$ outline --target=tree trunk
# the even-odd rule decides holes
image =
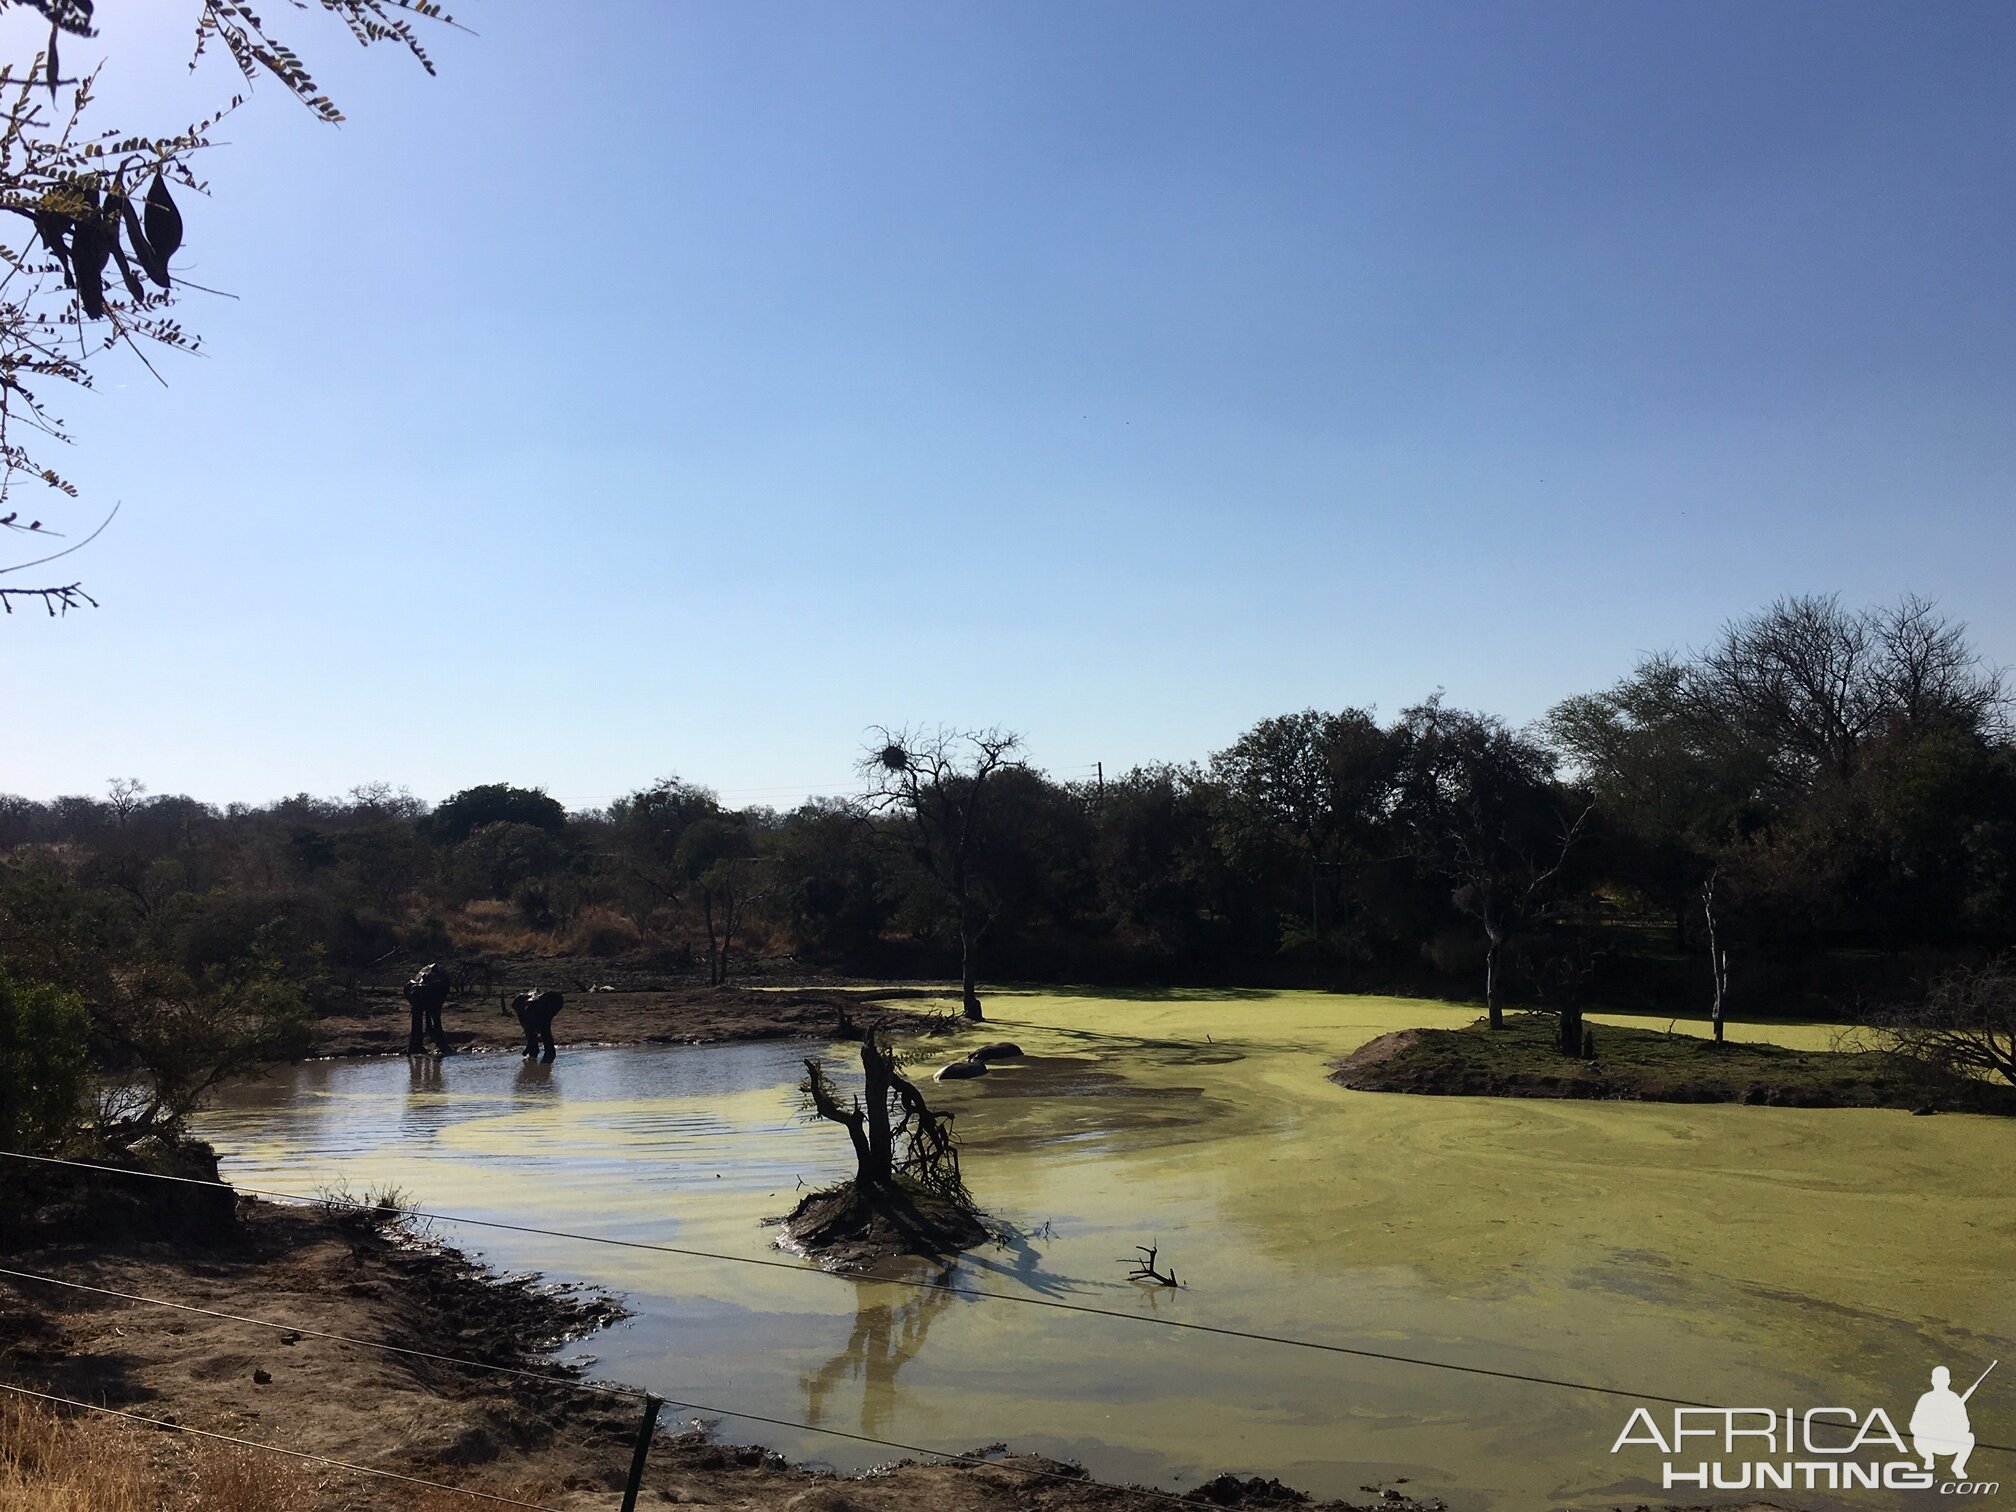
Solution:
[[[1713,981],[1713,995],[1711,1010],[1714,1043],[1723,1044],[1727,1006],[1727,951],[1719,945],[1714,901],[1715,887],[1719,873],[1711,873],[1702,890],[1703,911],[1707,930],[1707,943]]]
[[[890,1091],[894,1062],[893,1055],[871,1032],[861,1040],[861,1057],[866,1083],[864,1099],[868,1156],[858,1174],[861,1181],[886,1188],[893,1183],[894,1155],[889,1113]]]
[[[1492,1030],[1504,1029],[1503,1013],[1498,996],[1498,964],[1501,941],[1496,935],[1488,936],[1486,963],[1486,1003],[1489,1026]]]
[[[962,919],[961,928],[962,962],[962,1014],[968,1020],[978,1022],[984,1019],[981,1001],[977,993],[974,965],[974,937],[968,925]]]
[[[832,1086],[816,1058],[806,1058],[803,1062],[808,1072],[805,1087],[819,1116],[840,1124],[847,1129],[857,1160],[856,1181],[874,1184],[875,1159],[869,1138],[866,1115],[858,1098],[848,1107],[842,1107],[834,1096]]]
[[[739,910],[735,893],[731,891],[725,895],[719,966],[715,985],[725,985],[728,961],[732,950],[732,940],[737,927]]]
[[[1563,1056],[1580,1059],[1584,1057],[1584,1030],[1583,1009],[1578,1006],[1563,1006],[1559,1011],[1557,1031],[1557,1050]]]

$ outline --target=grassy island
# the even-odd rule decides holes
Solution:
[[[1798,1050],[1762,1043],[1717,1043],[1697,1036],[1594,1023],[1594,1059],[1564,1057],[1556,1048],[1556,1020],[1550,1013],[1508,1015],[1504,1030],[1491,1031],[1483,1020],[1462,1029],[1410,1028],[1375,1038],[1337,1064],[1331,1079],[1354,1090],[1451,1095],[1740,1103],[1809,1107],[1876,1107],[2016,1114],[2016,1088],[1949,1073],[1881,1051]]]

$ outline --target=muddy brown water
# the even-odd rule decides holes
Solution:
[[[1883,1408],[1902,1428],[1935,1363],[1970,1381],[1991,1358],[2007,1361],[1970,1405],[1978,1438],[2016,1444],[2016,1122],[1883,1111],[1512,1101],[1349,1093],[1324,1080],[1329,1060],[1394,1027],[1467,1022],[1471,1012],[1407,1000],[1290,994],[1119,999],[1002,993],[974,1040],[1014,1038],[1031,1057],[931,1093],[957,1112],[969,1182],[1006,1237],[958,1261],[947,1279],[992,1291],[1730,1406]],[[1663,1501],[1660,1454],[1639,1445],[1612,1452],[1633,1403],[1565,1388],[830,1277],[445,1224],[441,1235],[502,1265],[621,1290],[638,1316],[581,1346],[601,1374],[689,1401],[815,1425],[804,1431],[724,1419],[722,1434],[853,1472],[894,1456],[817,1428],[960,1451],[996,1441],[1082,1462],[1100,1476],[1182,1489],[1221,1470],[1268,1474],[1326,1496],[1399,1481],[1473,1509]],[[760,1044],[565,1050],[550,1068],[499,1055],[306,1064],[233,1089],[200,1122],[234,1181],[296,1192],[395,1185],[438,1211],[775,1260],[773,1224],[801,1190],[845,1174],[845,1134],[799,1114],[800,1045]],[[1174,1293],[1130,1284],[1122,1261],[1150,1242],[1186,1285]],[[1796,1506],[1895,1506],[1899,1492],[1775,1495]],[[2016,1483],[2016,1460],[1981,1450],[1971,1472]],[[1824,1027],[1738,1031],[1805,1046],[1827,1042]],[[827,1055],[844,1081],[851,1047]]]

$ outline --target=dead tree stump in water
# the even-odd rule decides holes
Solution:
[[[786,1226],[792,1238],[813,1254],[862,1261],[893,1253],[945,1254],[972,1247],[988,1237],[962,1179],[951,1114],[931,1109],[921,1092],[898,1069],[896,1056],[879,1026],[867,1029],[860,1041],[865,1090],[844,1105],[817,1059],[806,1058],[807,1077],[802,1087],[813,1112],[846,1128],[858,1165],[853,1179],[802,1200]]]

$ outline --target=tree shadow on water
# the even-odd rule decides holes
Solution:
[[[887,1415],[895,1408],[895,1381],[902,1368],[920,1351],[931,1322],[958,1297],[951,1291],[920,1291],[897,1303],[861,1301],[845,1347],[816,1371],[801,1377],[809,1424],[820,1425],[826,1420],[831,1396],[844,1382],[858,1380],[862,1385],[859,1431],[870,1436],[882,1436]]]
[[[961,1267],[985,1272],[992,1276],[1015,1281],[1031,1292],[1048,1298],[1061,1298],[1084,1290],[1084,1284],[1076,1278],[1045,1270],[1042,1266],[1042,1252],[1031,1243],[1028,1233],[1005,1225],[997,1229],[998,1245],[1013,1258],[1006,1264],[990,1259],[979,1251],[970,1251],[961,1257]]]

